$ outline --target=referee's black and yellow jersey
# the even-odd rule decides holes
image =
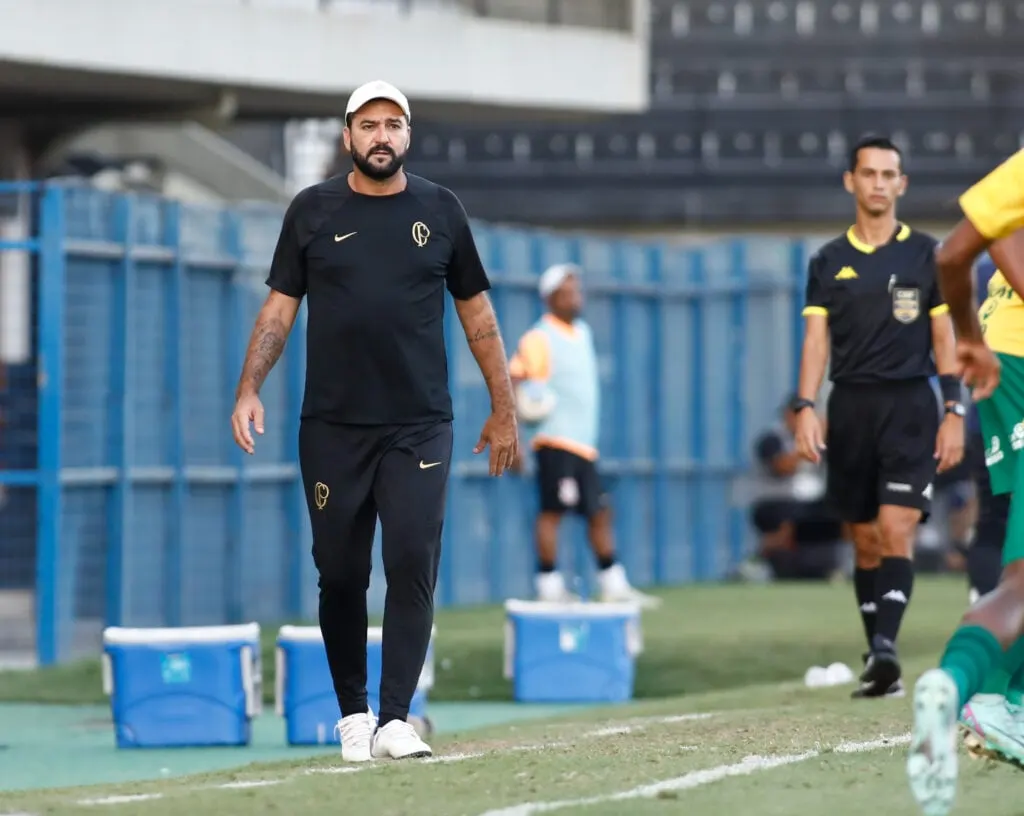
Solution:
[[[933,376],[936,372],[932,354],[931,318],[947,314],[948,308],[942,299],[937,280],[934,258],[937,239],[899,223],[891,241],[876,248],[857,239],[852,227],[820,248],[809,262],[804,315],[827,317],[831,343],[830,379],[834,382],[865,383],[894,381]]]

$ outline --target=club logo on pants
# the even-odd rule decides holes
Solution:
[[[317,509],[322,511],[326,506],[330,492],[328,487],[323,482],[317,482],[314,487],[314,499]]]

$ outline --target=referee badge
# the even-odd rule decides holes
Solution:
[[[920,315],[920,290],[916,288],[897,287],[892,290],[893,316],[900,322],[906,324],[914,323]]]

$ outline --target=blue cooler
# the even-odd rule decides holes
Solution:
[[[277,714],[285,718],[287,742],[292,745],[337,744],[338,738],[334,730],[340,714],[319,626],[282,626],[277,640],[275,693]],[[369,708],[379,715],[379,692],[382,656],[380,627],[369,627],[367,638],[367,692]],[[434,628],[418,686],[410,705],[410,715],[426,717],[427,694],[434,682],[433,646]]]
[[[260,628],[256,622],[243,625],[170,628],[132,628],[109,627],[104,630],[102,663],[104,691],[110,698],[116,741],[118,748],[248,745],[251,737],[251,721],[262,709]]]
[[[636,657],[642,652],[642,637],[639,606],[626,603],[557,603],[509,600],[506,605],[504,677],[513,680],[515,700],[522,702],[619,702],[632,700]]]

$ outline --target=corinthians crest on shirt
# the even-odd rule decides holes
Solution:
[[[892,294],[892,302],[893,316],[900,322],[906,324],[912,323],[920,316],[920,292],[919,288],[895,287]]]

